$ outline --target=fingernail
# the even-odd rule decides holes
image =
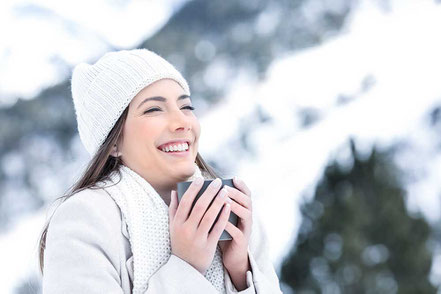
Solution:
[[[235,177],[233,178],[235,182],[239,182],[240,180],[237,176],[233,176]]]
[[[203,180],[203,178],[202,177],[198,177],[197,179],[196,177],[195,184],[198,185],[202,184]]]
[[[218,197],[224,197],[227,193],[227,192],[224,188],[222,189],[221,190],[218,195]]]
[[[213,186],[216,188],[220,186],[221,184],[221,180],[218,178],[217,177],[214,181]]]
[[[233,202],[232,201],[232,199],[228,197],[227,197],[226,201],[229,203]]]

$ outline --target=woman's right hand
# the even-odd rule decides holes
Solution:
[[[178,206],[177,192],[172,189],[171,200],[169,208],[170,234],[172,253],[190,264],[204,275],[211,264],[215,253],[218,241],[228,221],[230,213],[229,198],[225,189],[221,190],[216,198],[210,207],[211,200],[216,196],[222,183],[220,179],[213,180],[197,201],[192,210],[191,208],[193,201],[203,185],[204,179],[198,183],[194,180],[184,194]],[[224,208],[212,230],[209,232],[221,209]]]

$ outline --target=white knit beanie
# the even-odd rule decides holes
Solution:
[[[156,81],[166,78],[172,79],[179,83],[187,95],[191,95],[187,82],[175,67],[159,55],[147,49],[134,49],[109,52],[103,56],[94,64],[81,63],[74,68],[71,80],[71,88],[80,139],[88,153],[93,157],[97,152],[122,113],[139,91]]]

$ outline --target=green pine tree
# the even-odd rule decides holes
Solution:
[[[380,152],[374,147],[369,157],[365,160],[357,153],[354,142],[350,140],[353,162],[352,168],[346,168],[335,161],[328,165],[321,180],[317,186],[312,200],[302,205],[301,210],[303,218],[296,243],[282,264],[281,280],[297,293],[436,293],[436,289],[428,280],[433,256],[427,245],[430,235],[430,227],[421,216],[409,215],[405,205],[406,193],[400,180],[400,175],[391,158],[391,152]]]

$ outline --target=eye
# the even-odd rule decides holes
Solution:
[[[148,113],[160,110],[159,108],[154,108],[150,109],[144,112],[145,113],[143,114]]]
[[[156,111],[160,111],[160,109],[158,108],[154,108],[150,109],[144,112],[144,114],[146,113],[150,113]],[[192,106],[187,106],[183,107],[183,109],[195,110],[196,109]]]

